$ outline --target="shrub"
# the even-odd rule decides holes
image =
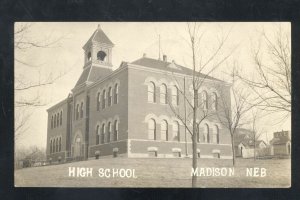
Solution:
[[[96,152],[95,150],[95,155],[96,159],[99,159],[100,153],[100,151],[98,149]]]

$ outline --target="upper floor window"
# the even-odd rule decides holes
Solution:
[[[56,113],[54,116],[54,128],[56,128]]]
[[[104,142],[105,130],[105,125],[103,122],[102,126],[101,135],[101,144],[105,143]]]
[[[114,91],[114,104],[117,104],[118,102],[118,100],[119,88],[118,84],[115,84]]]
[[[84,110],[83,106],[83,102],[81,102],[80,111],[80,118],[83,118],[83,110]]]
[[[213,110],[217,110],[218,108],[218,98],[216,93],[214,92],[212,95],[212,108]]]
[[[62,110],[60,113],[60,125],[62,125]]]
[[[76,107],[76,114],[75,117],[76,115],[76,120],[78,120],[79,116],[79,104],[77,104]]]
[[[100,129],[99,125],[97,125],[96,130],[96,145],[100,144],[99,143],[99,139],[100,133],[99,135]]]
[[[167,86],[164,84],[163,83],[160,87],[160,103],[165,104],[167,104]]]
[[[106,92],[107,91],[103,90],[102,95],[102,109],[104,109],[106,105]]]
[[[57,123],[56,125],[58,128],[59,124],[59,113],[57,113]]]
[[[166,120],[163,120],[161,123],[161,140],[163,140],[168,141],[168,124]]]
[[[111,106],[112,104],[112,89],[113,88],[109,87],[108,94],[108,106]]]
[[[179,105],[179,92],[177,86],[173,86],[172,89],[172,104],[175,105]]]
[[[154,104],[156,97],[156,91],[155,93],[156,89],[155,84],[152,82],[151,81],[148,85],[148,102],[153,102]]]
[[[101,95],[99,91],[97,95],[97,101],[96,99],[97,103],[97,111],[101,110],[100,109]]]
[[[103,51],[99,51],[97,54],[97,59],[101,61],[105,61],[106,59],[106,53]]]
[[[115,120],[114,125],[114,136],[113,140],[115,141],[119,140],[118,139],[119,125],[118,120]]]
[[[202,93],[202,108],[206,110],[207,108],[208,110],[208,104],[207,93],[208,92],[204,91]]]
[[[51,116],[51,130],[53,127],[53,116]]]
[[[152,140],[156,140],[156,123],[154,119],[150,119],[148,122],[148,139]]]
[[[173,126],[173,140],[176,141],[180,141],[180,130],[179,123],[176,121],[174,121]]]

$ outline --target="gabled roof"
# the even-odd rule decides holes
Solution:
[[[234,145],[236,146],[240,144],[244,139],[250,139],[252,136],[253,135],[251,130],[246,129],[242,128],[238,128],[237,130],[236,128],[236,134],[234,136]]]
[[[274,132],[274,137],[270,142],[270,144],[274,145],[285,144],[290,141],[291,141],[289,133],[289,131],[281,131],[279,132]]]
[[[250,139],[244,139],[241,143],[247,148],[254,148],[255,143],[253,139],[249,138]],[[263,140],[257,140],[256,143],[257,148],[262,142],[265,143]]]
[[[193,70],[189,68],[184,67],[173,62],[168,62],[160,60],[144,57],[141,58],[135,61],[131,62],[131,64],[144,66],[147,67],[162,70],[171,72],[176,73],[184,74],[189,75],[193,75]],[[197,72],[196,71],[196,75],[202,78],[211,79],[209,80],[223,81],[207,75]]]
[[[270,144],[275,145],[286,144],[286,143],[291,141],[290,138],[286,137],[281,137],[277,138],[273,138],[270,142]]]
[[[84,83],[89,82],[94,82],[101,79],[105,77],[113,71],[110,69],[103,68],[101,67],[97,67],[92,65],[90,66],[85,68],[82,73],[75,86],[76,87]]]
[[[95,31],[86,43],[83,48],[85,48],[85,46],[93,41],[95,41],[99,43],[105,44],[113,46],[114,44],[112,42],[103,31],[101,28],[97,28]]]

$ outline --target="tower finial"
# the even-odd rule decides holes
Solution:
[[[98,25],[98,29],[101,29],[101,25],[99,23]]]

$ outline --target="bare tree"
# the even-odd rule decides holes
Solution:
[[[251,136],[253,140],[254,144],[254,151],[253,149],[254,153],[254,161],[256,160],[257,144],[257,143],[262,135],[263,135],[264,131],[263,129],[259,129],[257,125],[257,124],[259,117],[260,111],[258,108],[255,112],[253,108],[252,109],[251,129]]]
[[[247,103],[248,99],[249,99],[250,95],[249,91],[244,87],[238,79],[237,75],[238,71],[236,66],[234,66],[230,75],[231,81],[231,100],[227,98],[222,92],[224,90],[221,90],[220,99],[220,107],[217,113],[218,118],[221,124],[229,131],[231,138],[231,144],[233,157],[232,158],[232,163],[235,167],[235,156],[234,139],[237,132],[237,129],[249,123],[246,118],[246,113],[253,107]]]
[[[171,99],[168,104],[173,115],[180,120],[191,137],[192,141],[192,167],[195,171],[197,167],[197,144],[199,141],[199,127],[204,120],[214,115],[209,108],[208,101],[200,101],[200,91],[202,86],[206,84],[206,80],[209,78],[210,74],[225,62],[232,54],[234,50],[227,51],[224,54],[225,44],[230,34],[230,30],[229,32],[220,36],[216,36],[217,45],[210,55],[204,55],[204,51],[200,51],[205,49],[202,45],[205,30],[200,23],[188,23],[187,26],[188,38],[187,42],[191,51],[192,75],[185,77],[183,82],[178,80],[174,74],[173,78],[177,86],[178,91],[183,98],[184,108],[184,112],[180,112],[178,108],[174,106]],[[192,173],[192,187],[196,187],[197,183],[197,176]],[[191,85],[191,87],[187,87],[187,85]]]
[[[15,66],[15,89],[14,87],[15,95],[15,140],[18,140],[28,128],[27,124],[32,114],[31,108],[42,106],[47,104],[39,92],[39,89],[52,84],[58,79],[68,72],[65,72],[54,75],[52,73],[46,74],[41,73],[41,66],[44,64],[38,64],[34,63],[31,59],[26,59],[26,56],[22,56],[25,54],[28,54],[30,50],[36,49],[41,49],[59,47],[59,43],[64,37],[59,37],[54,39],[50,35],[49,37],[45,37],[41,40],[36,38],[31,35],[31,30],[34,25],[33,23],[16,23],[15,28],[14,34]],[[32,70],[37,72],[37,78],[35,75],[25,76],[23,72],[28,70]]]
[[[256,69],[252,79],[247,75],[239,75],[239,76],[253,92],[254,97],[248,102],[262,110],[270,112],[277,112],[286,113],[286,116],[290,116],[291,108],[291,51],[290,34],[283,30],[280,25],[273,35],[268,34],[263,30],[261,34],[262,38],[257,46],[253,50],[252,60]]]
[[[45,150],[46,149],[35,146],[29,146],[31,147],[26,147],[16,148],[15,151],[15,169],[23,168],[24,166],[21,165],[22,161],[24,163],[25,160],[27,160],[31,162],[42,161],[43,161],[46,159],[46,155]]]

